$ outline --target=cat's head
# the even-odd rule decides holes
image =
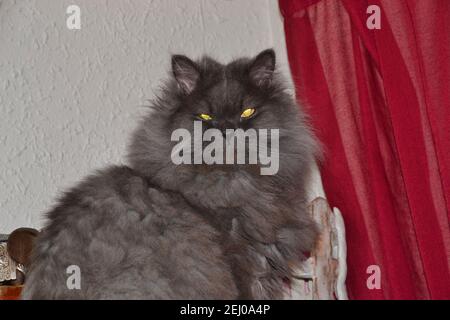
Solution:
[[[184,56],[176,55],[172,57],[172,70],[176,85],[175,93],[179,100],[179,106],[172,117],[173,123],[176,127],[189,127],[195,119],[201,121],[205,129],[214,128],[224,131],[228,129],[272,128],[280,126],[283,115],[271,105],[275,101],[271,99],[279,88],[274,85],[275,57],[274,51],[269,49],[262,52],[253,60],[243,59],[237,60],[225,66],[209,58],[205,57],[196,63]]]
[[[283,82],[276,70],[275,53],[271,48],[260,53],[255,58],[242,58],[224,65],[208,57],[195,61],[181,55],[173,55],[171,76],[152,106],[150,114],[143,120],[134,135],[129,154],[130,165],[163,187],[174,190],[207,188],[210,192],[225,192],[225,188],[235,187],[242,190],[263,187],[275,186],[279,183],[285,183],[287,188],[300,180],[296,175],[305,174],[309,166],[314,160],[315,142],[305,122],[305,118],[290,94],[286,92]],[[205,163],[200,155],[201,164],[195,161],[195,139],[202,139],[200,143],[203,149],[214,139],[196,135],[195,124],[200,125],[202,134],[209,130],[222,135],[225,140],[229,137],[225,131],[240,129],[244,132],[256,133],[256,140],[246,140],[246,160],[248,160],[249,141],[261,142],[260,133],[266,129],[268,153],[273,156],[269,161],[278,161],[271,177],[264,177],[259,170],[263,165],[259,162],[255,165],[249,163],[220,164]],[[192,159],[191,163],[174,161],[174,155],[184,159]],[[192,139],[181,139],[179,133],[181,128],[181,133],[188,133]],[[226,146],[222,151],[226,163]],[[278,136],[272,135],[274,131],[278,131]],[[256,151],[266,146],[259,145]],[[279,142],[271,143],[276,138]]]

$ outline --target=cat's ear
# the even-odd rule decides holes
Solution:
[[[175,78],[181,90],[186,94],[190,94],[195,88],[197,84],[200,77],[200,73],[196,64],[190,59],[183,55],[172,55],[172,71]]]
[[[275,68],[275,63],[276,59],[275,57],[275,53],[273,49],[266,49],[257,55],[253,60],[250,65],[249,72],[249,76],[254,84],[260,87],[265,86],[271,83],[273,76]]]

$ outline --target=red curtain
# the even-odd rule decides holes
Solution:
[[[308,109],[316,132],[324,147],[325,160],[320,164],[324,188],[330,203],[342,211],[347,229],[348,267],[347,288],[352,299],[450,299],[450,237],[449,224],[450,192],[450,0],[279,0],[284,22],[289,60],[298,98]],[[369,289],[367,283],[369,265],[378,265],[381,271],[381,289]],[[366,22],[373,13],[366,10],[370,4],[380,7],[381,29],[368,29]]]

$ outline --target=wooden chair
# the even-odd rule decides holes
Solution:
[[[295,279],[291,284],[285,298],[293,300],[348,300],[345,284],[346,274],[347,270],[346,265],[346,252],[345,229],[341,213],[336,207],[332,211],[325,198],[319,197],[312,201],[309,207],[311,215],[320,227],[320,235],[315,247],[307,261],[296,268]]]

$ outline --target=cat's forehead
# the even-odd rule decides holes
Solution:
[[[227,64],[223,64],[205,55],[201,60],[197,62],[201,70],[200,70],[203,76],[203,80],[207,82],[213,82],[237,80],[242,80],[246,76],[248,69],[248,64],[249,60],[245,58],[234,60]]]
[[[226,105],[230,106],[240,104],[240,103],[245,95],[246,91],[244,84],[245,76],[245,62],[243,59],[224,65],[219,63],[214,60],[208,58],[203,61],[203,72],[206,89],[204,93],[207,99],[214,104],[218,106],[222,105]]]
[[[226,104],[234,104],[241,100],[245,92],[244,88],[238,80],[231,78],[224,77],[217,82],[212,86],[210,88],[206,93],[209,99]]]

